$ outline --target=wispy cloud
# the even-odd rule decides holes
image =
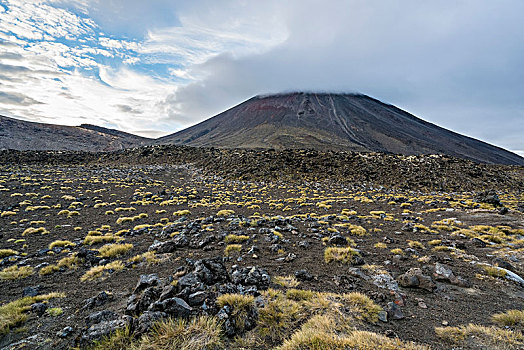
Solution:
[[[359,91],[397,105],[429,121],[510,149],[524,150],[524,71],[521,66],[524,59],[523,3],[517,0],[502,0],[496,3],[467,0],[455,2],[405,0],[401,2],[386,2],[377,0],[289,1],[200,0],[188,1],[154,0],[0,0],[0,113],[32,120],[74,125],[87,122],[117,128],[150,136],[171,132],[209,117],[255,94],[293,90]]]

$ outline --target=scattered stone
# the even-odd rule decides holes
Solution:
[[[374,275],[371,277],[373,282],[377,287],[395,291],[399,290],[398,289],[398,285],[397,281],[394,280],[392,276],[386,273],[382,273],[380,274]]]
[[[159,311],[164,312],[174,317],[178,317],[187,318],[190,314],[193,309],[182,299],[177,297],[173,297],[165,300],[156,302],[150,305],[149,310],[152,311]]]
[[[96,312],[95,312],[87,316],[85,320],[87,328],[95,324],[106,321],[110,321],[115,320],[119,318],[119,315],[114,312],[110,310],[104,310]]]
[[[387,305],[387,309],[386,310],[389,318],[393,320],[399,320],[405,318],[405,317],[401,309],[397,304],[393,302],[389,302]]]
[[[430,277],[422,274],[421,268],[412,268],[405,273],[406,274],[400,275],[397,279],[401,286],[411,288],[419,288],[431,292],[435,290],[436,286]]]
[[[135,330],[136,334],[143,334],[147,332],[155,323],[156,322],[168,316],[166,313],[157,311],[156,312],[150,311],[146,311],[138,318],[137,323],[138,324]]]
[[[56,333],[57,336],[61,338],[65,338],[72,334],[74,330],[73,329],[71,326],[67,326],[60,331]]]
[[[314,279],[313,275],[306,270],[299,270],[295,272],[295,277],[300,281],[310,281]]]
[[[265,270],[255,266],[254,267],[238,268],[233,270],[231,274],[231,278],[232,282],[236,284],[240,284],[246,286],[255,286],[263,290],[268,288],[271,281],[269,274]]]
[[[385,311],[383,310],[378,313],[378,319],[383,322],[386,323],[388,322],[388,313]]]
[[[23,289],[22,296],[25,297],[32,297],[37,296],[39,292],[40,286],[28,286]]]
[[[141,275],[139,280],[133,292],[133,294],[135,294],[139,293],[149,287],[159,285],[161,282],[157,274],[151,274],[149,275]]]
[[[347,245],[347,241],[346,238],[339,234],[335,234],[328,240],[329,244],[340,246],[345,246]]]
[[[82,343],[90,343],[94,341],[102,338],[108,336],[114,332],[119,329],[123,329],[130,324],[130,320],[126,318],[121,318],[116,320],[106,321],[95,324],[89,327],[82,335],[81,339]]]
[[[84,301],[84,305],[81,309],[89,309],[103,305],[109,301],[113,299],[113,295],[111,293],[104,291],[103,291],[99,293],[99,294]]]
[[[502,204],[498,195],[495,191],[485,191],[478,193],[475,197],[475,201],[481,203],[485,203],[490,204],[496,207],[502,206]]]
[[[41,316],[45,313],[48,307],[47,304],[43,303],[35,303],[31,305],[31,311],[40,317]]]

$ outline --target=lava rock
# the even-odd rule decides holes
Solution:
[[[119,315],[114,312],[110,310],[104,310],[96,312],[95,312],[89,315],[85,318],[85,320],[87,327],[89,327],[95,324],[102,322],[115,320],[119,318]]]
[[[295,272],[295,277],[300,281],[310,281],[314,279],[313,275],[306,270],[299,270]]]
[[[23,289],[22,296],[25,297],[34,297],[38,295],[39,293],[40,286],[36,286],[32,287],[33,286],[28,286]]]
[[[231,273],[231,278],[232,282],[236,284],[240,284],[246,286],[255,286],[261,289],[268,289],[271,279],[267,271],[256,266],[253,267],[248,267],[244,268],[236,269]]]
[[[103,305],[109,301],[113,299],[113,295],[111,293],[104,291],[102,291],[97,295],[88,299],[84,300],[84,305],[81,309],[89,309]]]
[[[67,326],[60,331],[56,333],[57,336],[61,338],[65,338],[72,334],[74,330],[71,326]]]
[[[119,329],[123,329],[129,325],[130,325],[130,320],[126,318],[121,318],[116,320],[106,321],[90,326],[87,330],[83,332],[81,339],[81,343],[90,343],[94,341],[102,338],[108,336],[114,332]]]
[[[31,305],[31,311],[40,317],[41,316],[45,313],[48,307],[47,304],[43,303],[35,303]]]
[[[404,274],[400,275],[397,279],[400,285],[404,287],[413,288],[418,288],[426,290],[430,292],[434,291],[436,287],[435,283],[432,280],[430,276],[423,275],[421,269],[417,268],[412,268]]]
[[[157,311],[153,312],[154,311],[146,311],[138,318],[137,322],[137,326],[135,330],[136,333],[140,335],[145,333],[150,329],[151,329],[156,322],[169,316],[166,313]]]
[[[160,279],[157,274],[151,274],[147,275],[141,275],[139,280],[134,290],[133,294],[135,294],[139,293],[149,287],[158,285],[161,283]]]
[[[395,320],[399,320],[405,318],[405,317],[401,309],[398,305],[393,302],[389,302],[387,305],[387,309],[386,311],[389,319]]]
[[[156,302],[152,304],[149,308],[150,311],[159,311],[164,312],[174,317],[180,317],[187,318],[193,310],[183,299],[177,297],[173,297],[165,300]]]

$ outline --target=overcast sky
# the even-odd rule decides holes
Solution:
[[[201,121],[257,94],[295,90],[310,90],[360,92],[397,106],[438,125],[496,144],[524,155],[524,0],[434,0],[349,0],[299,1],[195,0],[181,1],[157,0],[0,0],[0,114],[35,121],[72,125],[90,123],[150,136],[165,135]]]

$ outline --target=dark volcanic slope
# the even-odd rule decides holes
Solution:
[[[146,145],[150,143],[150,139],[141,137],[115,130],[85,124],[79,127],[66,126],[31,122],[0,116],[0,149],[31,150],[72,150],[95,151],[112,151],[132,147]]]
[[[266,96],[257,96],[216,116],[187,129],[159,139],[157,143],[230,148],[273,148],[277,149],[292,148],[314,148],[320,150],[342,150],[387,152],[408,155],[431,154],[444,154],[487,163],[514,164],[524,164],[524,158],[500,148],[488,144],[453,132],[424,121],[400,109],[364,95],[348,94],[292,93]]]

